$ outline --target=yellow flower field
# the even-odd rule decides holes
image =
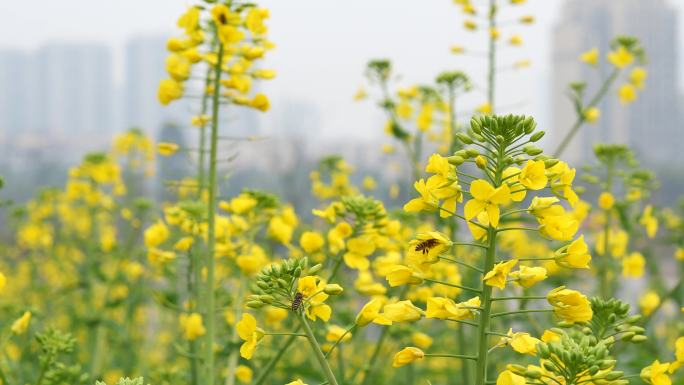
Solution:
[[[656,198],[658,175],[640,166],[638,156],[625,144],[593,143],[594,158],[574,165],[563,156],[579,132],[590,129],[602,119],[601,102],[611,98],[627,106],[648,90],[648,47],[632,36],[613,36],[609,51],[592,48],[574,59],[593,76],[567,85],[575,119],[552,129],[562,134],[558,146],[545,146],[544,132],[533,116],[510,114],[496,102],[497,79],[501,76],[500,50],[524,50],[524,32],[535,20],[524,0],[453,0],[462,42],[449,48],[455,59],[479,51],[487,76],[483,83],[469,76],[467,68],[430,75],[430,84],[403,84],[391,60],[371,58],[358,75],[367,84],[349,98],[374,105],[384,122],[385,144],[377,152],[402,158],[401,179],[390,185],[356,172],[355,165],[332,153],[309,173],[308,199],[316,209],[305,211],[270,192],[239,185],[239,194],[224,193],[233,180],[222,175],[222,147],[255,139],[234,139],[228,114],[246,109],[270,113],[269,81],[278,75],[268,62],[279,36],[269,34],[270,11],[256,3],[221,0],[191,0],[167,42],[168,57],[157,65],[168,74],[158,85],[158,102],[169,109],[182,100],[192,102],[197,113],[181,126],[197,139],[197,146],[150,139],[138,128],[116,135],[109,150],[90,153],[70,169],[63,185],[32,192],[24,204],[0,198],[6,217],[0,244],[0,379],[1,385],[219,385],[373,385],[377,384],[530,385],[565,385],[684,384],[684,204],[667,207]],[[162,182],[171,199],[149,199],[144,186],[161,183],[153,177],[156,160],[183,159],[193,171],[185,178]],[[469,112],[458,103],[465,94],[479,92],[481,104]],[[514,70],[530,66],[523,61],[505,64]],[[469,38],[486,40],[486,45],[470,46]]]

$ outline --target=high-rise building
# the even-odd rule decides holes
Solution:
[[[558,143],[576,119],[572,104],[567,97],[568,83],[585,80],[589,85],[586,95],[593,95],[601,81],[611,72],[611,64],[606,62],[605,55],[610,49],[609,43],[615,36],[628,35],[637,37],[645,48],[648,59],[648,77],[645,90],[641,91],[636,102],[626,106],[620,104],[613,90],[599,106],[603,114],[598,123],[583,127],[567,149],[564,157],[576,163],[585,163],[593,159],[592,146],[596,143],[621,143],[630,145],[643,163],[654,166],[673,160],[673,156],[684,158],[679,148],[684,141],[684,133],[678,111],[677,19],[675,9],[665,0],[567,0],[561,12],[561,18],[554,31],[553,42],[553,101],[554,123],[551,141]],[[600,48],[602,65],[597,70],[579,61],[579,54],[594,47]],[[623,76],[613,89],[627,80]]]
[[[18,132],[26,131],[31,129],[31,119],[36,111],[31,111],[30,70],[32,63],[30,55],[25,52],[17,50],[5,50],[0,53],[0,138],[5,138],[13,136]]]
[[[134,126],[139,127],[149,133],[156,132],[160,127],[169,109],[162,107],[157,99],[158,82],[166,76],[164,69],[164,61],[166,54],[166,41],[164,37],[151,36],[135,37],[128,42],[125,49],[125,70],[123,98],[124,122],[125,126]]]
[[[37,80],[35,100],[38,104],[39,118],[36,127],[40,134],[60,137],[97,136],[109,136],[113,128],[111,124],[112,116],[113,85],[112,74],[112,60],[110,50],[104,45],[75,43],[73,44],[53,44],[43,47],[34,55],[35,69],[34,75]]]
[[[168,53],[166,49],[166,38],[159,36],[139,36],[128,41],[125,50],[125,67],[123,91],[122,96],[123,122],[126,127],[139,127],[152,136],[157,136],[164,125],[168,123],[175,123],[185,127],[189,125],[191,115],[199,113],[197,105],[200,103],[195,99],[184,99],[175,101],[169,106],[162,106],[158,100],[157,93],[160,80],[168,77],[165,68],[165,60]],[[199,95],[202,91],[196,88],[200,83],[190,81],[185,82],[186,95]]]
[[[108,135],[112,129],[112,103],[113,99],[111,54],[106,46],[91,44],[49,44],[33,52],[8,50],[0,52],[0,136],[7,138],[19,136],[24,137],[62,139],[60,138]]]

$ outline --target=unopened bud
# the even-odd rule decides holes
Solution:
[[[447,158],[448,162],[453,165],[458,166],[464,163],[464,159],[462,157],[453,155]]]
[[[479,155],[479,151],[475,149],[471,148],[467,149],[466,148],[466,153],[468,158],[474,157]]]
[[[558,159],[550,158],[552,159],[547,159],[544,161],[545,167],[547,169],[552,167],[558,164],[559,160]]]
[[[535,133],[529,138],[530,142],[536,142],[543,138],[545,134],[545,131],[539,131]]]
[[[263,302],[259,301],[250,301],[246,303],[246,305],[247,307],[255,309],[258,309],[264,306],[265,305]]]
[[[313,275],[320,271],[322,268],[322,264],[317,264],[313,266],[308,270],[308,275]]]
[[[270,295],[262,295],[258,297],[260,301],[266,304],[270,304],[274,301],[274,297]]]
[[[639,343],[643,342],[647,340],[647,336],[639,334],[640,335],[635,335],[635,336],[631,338],[631,342],[635,343]]]
[[[483,169],[483,170],[486,169],[487,163],[487,159],[480,155],[475,158],[475,164],[476,164],[478,168]]]
[[[533,379],[537,379],[541,378],[542,374],[540,371],[532,369],[528,369],[530,370],[525,371],[525,377]]]
[[[336,284],[327,284],[324,288],[324,293],[330,295],[337,295],[341,294],[344,290],[340,285]]]
[[[525,146],[523,149],[523,150],[527,155],[532,156],[541,155],[539,154],[543,153],[543,150],[537,147],[533,146]]]
[[[461,133],[457,133],[456,136],[462,143],[467,144],[472,144],[473,142],[471,138],[465,134]]]

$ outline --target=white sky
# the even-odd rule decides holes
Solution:
[[[474,78],[477,85],[483,85],[483,60],[463,58],[449,54],[449,46],[456,43],[471,47],[477,43],[472,34],[463,31],[458,9],[450,0],[261,0],[260,4],[271,10],[270,37],[279,47],[265,60],[265,67],[278,70],[278,78],[261,87],[270,95],[277,112],[278,101],[306,100],[316,105],[322,118],[322,134],[329,138],[351,135],[364,138],[376,137],[381,134],[382,116],[371,103],[354,103],[350,99],[360,84],[364,83],[363,73],[366,62],[373,58],[390,58],[406,84],[431,81],[441,70],[463,69]],[[36,0],[30,1],[0,0],[0,48],[32,49],[53,41],[86,41],[108,43],[114,51],[117,81],[121,79],[122,48],[126,40],[136,35],[153,34],[173,35],[176,18],[193,1],[185,0]],[[525,58],[531,59],[534,67],[524,72],[501,76],[500,105],[520,105],[515,111],[534,115],[543,127],[550,119],[548,91],[550,32],[563,0],[529,0],[526,5],[515,10],[534,14],[538,21],[535,26],[521,28],[516,26],[502,30],[504,38],[518,32],[525,38],[525,46],[521,49],[508,49],[502,53],[502,64]],[[475,92],[464,104],[468,108],[484,100],[484,94]],[[670,0],[682,15],[684,0]],[[680,52],[684,51],[684,28],[680,28]],[[277,113],[265,119],[267,124]],[[684,23],[684,17],[680,17],[680,25]]]

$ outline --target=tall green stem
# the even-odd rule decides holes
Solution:
[[[337,381],[334,374],[327,361],[324,354],[321,349],[303,313],[298,313],[298,315],[300,322],[314,353],[314,355],[320,367],[324,374],[329,385],[338,385]]]
[[[555,151],[553,156],[556,158],[560,157],[579,130],[585,122],[586,118],[583,111],[577,111],[578,116],[576,121],[561,142]],[[590,101],[586,108],[591,108],[596,106],[605,95],[618,76],[620,70],[615,69]]]
[[[478,350],[476,370],[476,385],[484,385],[486,381],[487,363],[487,353],[488,349],[487,340],[487,332],[489,325],[492,302],[492,287],[487,285],[483,285],[482,306],[483,308],[480,314],[480,319],[478,331]],[[488,230],[488,237],[489,245],[486,254],[484,269],[485,272],[490,271],[494,265],[496,246],[496,238],[497,234],[494,228],[490,227]]]
[[[212,114],[208,184],[208,213],[207,252],[205,264],[207,273],[205,294],[207,298],[206,308],[207,330],[205,341],[205,384],[214,385],[215,359],[213,349],[213,342],[215,338],[215,294],[214,287],[215,273],[214,269],[215,239],[215,221],[217,190],[217,156],[220,95],[220,90],[224,49],[223,43],[219,42],[217,60],[214,73],[214,85],[212,100]]]
[[[488,336],[487,332],[489,328],[492,303],[492,287],[483,283],[482,290],[482,309],[480,313],[480,319],[478,331],[478,349],[476,369],[476,385],[485,385],[487,373]],[[485,272],[489,272],[494,266],[496,255],[497,230],[490,225],[487,231],[487,235],[488,245],[483,270]],[[505,152],[505,148],[499,146],[497,155],[496,168],[493,178],[496,187],[500,186],[502,182],[502,165]]]
[[[495,103],[496,69],[496,37],[494,34],[497,27],[496,18],[497,9],[496,0],[490,0],[488,17],[489,23],[489,31],[488,64],[488,77],[487,100],[491,108],[492,115],[495,111],[494,105]]]
[[[604,233],[603,245],[604,251],[600,265],[600,294],[602,298],[607,299],[611,297],[611,288],[609,272],[609,266],[612,262],[612,257],[610,249],[610,232],[612,217],[611,209],[605,211],[606,218],[603,231]],[[607,167],[606,190],[608,193],[612,193],[613,178],[613,162],[612,158],[608,158],[607,163]]]
[[[285,353],[298,337],[297,335],[291,335],[281,347],[273,358],[262,368],[260,373],[256,380],[255,379],[254,385],[262,385],[266,380],[271,373],[277,362],[282,358]],[[298,330],[294,331],[297,332]]]
[[[226,385],[234,385],[236,377],[235,374],[237,366],[239,359],[239,348],[233,348],[229,356],[228,361],[228,370],[226,380]],[[235,313],[235,319],[237,320],[240,316],[242,309],[243,288],[244,284],[242,278],[239,283],[239,289],[238,287],[236,298],[234,299]],[[231,339],[236,342],[239,341],[237,331],[237,327],[234,326]]]

